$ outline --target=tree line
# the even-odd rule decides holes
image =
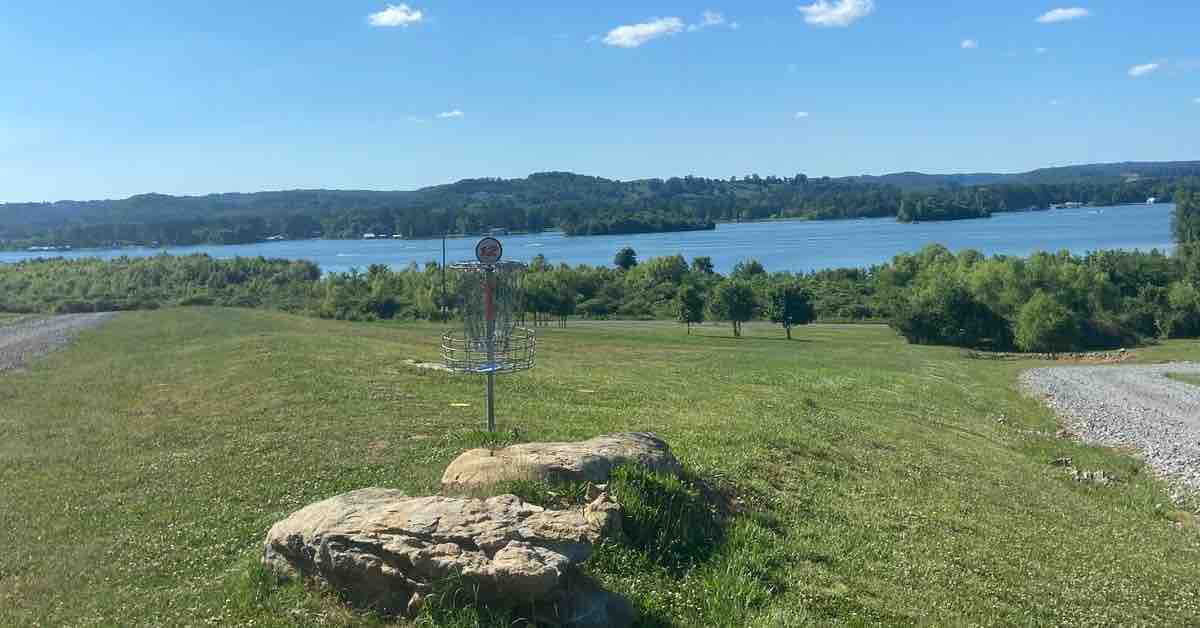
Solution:
[[[770,272],[754,259],[741,262],[726,276],[715,272],[710,258],[659,257],[641,262],[631,248],[618,251],[611,266],[556,265],[540,256],[532,261],[522,279],[527,325],[564,324],[572,318],[623,318],[675,320],[688,327],[707,321],[728,321],[734,336],[742,335],[744,322],[770,320],[787,329],[814,321],[885,321],[911,342],[992,349],[1048,352],[1133,346],[1160,338],[1200,337],[1200,192],[1181,191],[1171,225],[1178,243],[1176,253],[1103,251],[1080,256],[1064,252],[988,257],[971,250],[954,253],[938,244],[895,257],[891,262],[864,269],[840,269],[806,273]],[[311,262],[244,258],[221,261],[202,255],[103,260],[41,260],[0,266],[0,312],[81,312],[197,305],[263,307],[334,319],[365,321],[403,318],[435,320],[456,314],[471,283],[455,272],[444,274],[436,262],[395,270],[383,265],[324,275]]]
[[[153,194],[112,201],[0,204],[0,246],[11,248],[39,246],[106,247],[128,245],[246,244],[270,238],[360,238],[367,234],[386,237],[423,238],[449,234],[473,234],[495,229],[535,233],[553,227],[569,235],[596,235],[714,228],[717,222],[790,218],[821,219],[893,217],[906,222],[986,217],[993,212],[1044,209],[1055,203],[1072,202],[1101,205],[1142,202],[1151,197],[1167,200],[1182,187],[1195,184],[1194,176],[1200,173],[1200,164],[1147,170],[1167,176],[1073,177],[1067,172],[1030,179],[994,175],[959,178],[928,175],[891,175],[884,177],[810,178],[802,174],[786,177],[750,175],[725,179],[690,177],[622,182],[567,173],[540,173],[521,179],[472,179],[410,192],[368,192],[313,190],[181,197]],[[991,182],[964,186],[958,180]]]

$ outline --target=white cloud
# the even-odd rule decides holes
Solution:
[[[687,32],[694,32],[714,27],[726,27],[732,30],[740,29],[740,25],[737,21],[729,22],[722,13],[712,10],[707,10],[702,13],[700,21],[693,24],[689,24],[686,28]]]
[[[1047,48],[1043,47],[1038,47],[1034,49],[1035,53],[1041,55],[1039,54],[1044,54],[1049,51],[1048,50]]]
[[[1128,75],[1135,78],[1144,76],[1152,73],[1158,70],[1162,67],[1160,63],[1148,63],[1131,67],[1128,72]]]
[[[1080,7],[1073,7],[1069,8],[1056,8],[1036,18],[1036,22],[1044,24],[1059,23],[1088,17],[1092,14],[1088,9]]]
[[[372,26],[383,27],[394,27],[398,26],[406,28],[410,25],[423,21],[424,17],[423,11],[413,8],[406,4],[388,5],[386,9],[369,15],[368,20]]]
[[[461,118],[465,116],[464,112],[458,109],[438,113],[436,117],[440,119],[450,119]]]
[[[685,29],[683,21],[677,17],[668,17],[666,18],[651,18],[649,22],[620,26],[613,29],[603,38],[603,42],[607,45],[624,48],[636,48],[654,39],[677,34]]]
[[[1061,102],[1057,99],[1051,99],[1048,103],[1052,106],[1058,106]]]
[[[874,12],[874,0],[833,0],[832,4],[829,0],[817,0],[813,4],[797,6],[798,10],[805,15],[804,20],[811,25],[830,27],[844,27]]]
[[[960,44],[962,49],[967,49],[971,50],[976,49],[980,46],[977,41],[973,39],[965,39]]]
[[[720,26],[726,24],[726,20],[722,13],[710,10],[706,10],[702,14],[700,22],[688,26],[687,31],[692,32],[715,26]]]
[[[803,119],[810,117],[810,113],[805,111],[799,111],[794,114],[794,118],[798,120]]]

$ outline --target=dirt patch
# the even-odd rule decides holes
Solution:
[[[100,325],[113,317],[115,313],[99,313],[97,314],[77,314],[27,320],[0,326],[0,373],[24,369],[32,360],[45,355],[66,345],[79,331]]]

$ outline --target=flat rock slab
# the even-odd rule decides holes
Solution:
[[[613,469],[624,464],[639,464],[657,472],[680,475],[681,467],[667,443],[650,433],[631,432],[608,435],[578,442],[532,443],[515,445],[501,449],[476,449],[467,451],[454,460],[445,471],[442,480],[443,489],[457,491],[486,488],[500,482],[514,480],[543,480],[553,482],[586,481],[598,484],[606,483]]]
[[[304,576],[325,582],[355,603],[389,612],[407,612],[420,603],[421,596],[452,580],[483,601],[534,602],[564,597],[567,570],[588,558],[605,527],[611,525],[610,502],[598,502],[582,510],[552,511],[526,503],[510,494],[484,500],[443,497],[411,497],[392,489],[368,488],[344,494],[307,506],[272,526],[265,540],[264,564],[282,576]]]

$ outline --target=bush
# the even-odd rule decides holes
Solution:
[[[214,301],[210,296],[204,295],[193,295],[184,298],[179,301],[178,305],[183,306],[210,306],[214,305]]]
[[[1168,312],[1165,318],[1164,331],[1170,338],[1190,338],[1200,336],[1200,289],[1190,283],[1182,282],[1176,282],[1170,286],[1167,297],[1168,307]]]
[[[91,303],[71,300],[58,303],[53,307],[53,313],[58,314],[89,313],[96,311]]]
[[[1076,348],[1080,341],[1080,325],[1074,314],[1066,307],[1043,292],[1039,291],[1021,308],[1017,318],[1015,337],[1017,346],[1024,351],[1033,352],[1057,352],[1068,351]]]
[[[1141,343],[1144,338],[1153,338],[1155,333],[1140,335],[1120,320],[1107,315],[1101,315],[1083,322],[1080,331],[1082,347],[1108,349],[1135,346]]]
[[[902,299],[888,323],[910,342],[916,344],[946,344],[958,346],[999,349],[1008,349],[1012,344],[1012,335],[1008,322],[984,304],[978,301],[962,286],[950,281],[939,281],[908,299]]]

